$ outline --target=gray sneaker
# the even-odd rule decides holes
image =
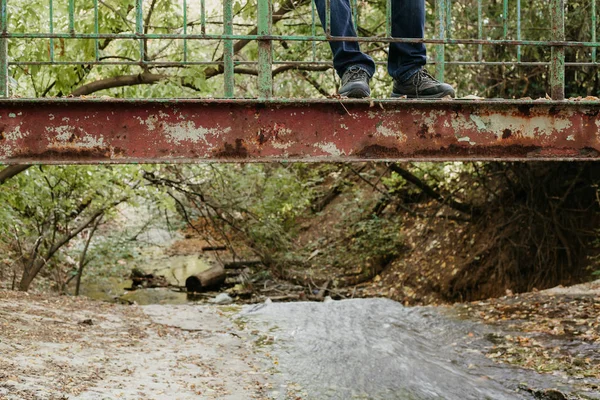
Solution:
[[[338,92],[340,96],[343,96],[353,98],[362,98],[369,97],[371,92],[369,86],[370,77],[366,69],[356,65],[354,65],[346,70],[342,77],[342,82]]]
[[[393,89],[391,97],[400,97],[405,96],[409,98],[440,98],[448,96],[455,97],[455,92],[453,87],[445,83],[436,80],[427,70],[423,68],[416,73],[406,81],[400,82],[394,79]]]

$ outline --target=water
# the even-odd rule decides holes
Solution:
[[[394,301],[382,299],[362,299],[320,303],[281,303],[247,307],[240,317],[251,328],[270,338],[260,343],[270,343],[266,350],[274,361],[279,388],[274,391],[275,398],[288,399],[290,387],[309,399],[321,399],[428,400],[432,399],[481,400],[531,399],[533,395],[519,388],[525,383],[527,387],[538,389],[555,388],[567,393],[577,390],[560,377],[540,374],[524,369],[495,363],[484,356],[481,351],[492,344],[485,339],[493,328],[460,320],[444,314],[443,309],[428,307],[407,308]]]

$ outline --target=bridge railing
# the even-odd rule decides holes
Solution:
[[[333,37],[329,29],[322,30],[314,5],[310,0],[253,0],[247,3],[236,0],[177,0],[49,0],[45,3],[17,0],[0,0],[0,97],[31,96],[22,92],[12,76],[37,73],[44,67],[72,66],[86,70],[93,68],[136,68],[140,71],[163,71],[167,69],[189,68],[205,78],[209,67],[212,74],[222,76],[222,93],[212,97],[234,98],[243,96],[236,84],[239,74],[256,76],[255,89],[247,91],[253,97],[262,98],[281,97],[272,83],[274,74],[287,69],[323,70],[332,66],[326,41],[356,40],[384,54],[386,44],[392,42],[425,43],[437,77],[443,81],[448,68],[497,66],[536,67],[546,68],[548,86],[547,91],[555,101],[565,99],[565,68],[598,68],[597,14],[596,0],[569,1],[566,9],[565,0],[503,0],[499,2],[487,0],[428,0],[427,5],[427,23],[425,39],[393,38],[391,34],[391,0],[378,0],[382,7],[377,7],[365,0],[350,0],[355,24],[360,27],[363,21],[380,18],[379,26],[367,32],[359,29],[359,38]],[[578,38],[570,39],[565,36],[565,25],[577,23]],[[285,50],[290,43],[303,43],[302,52],[296,51],[293,60]],[[192,85],[193,76],[184,74],[181,82]],[[169,21],[156,20],[160,7]],[[332,0],[326,0],[328,22],[331,17],[330,7]],[[504,49],[495,56],[484,49]],[[585,9],[585,20],[573,16]],[[565,53],[573,50],[573,56],[565,63]],[[536,48],[534,58],[523,50]],[[91,78],[81,73],[81,84]],[[238,52],[244,46],[247,50],[241,57]],[[116,74],[106,69],[108,76]]]

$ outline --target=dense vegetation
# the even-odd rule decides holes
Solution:
[[[320,268],[324,274],[339,274],[338,285],[352,285],[373,278],[436,293],[445,301],[502,294],[506,289],[521,291],[585,279],[595,269],[599,205],[598,183],[600,165],[593,163],[425,163],[417,164],[303,165],[270,165],[106,166],[82,167],[35,166],[27,169],[8,167],[0,172],[0,252],[0,282],[3,286],[27,291],[39,273],[61,290],[75,283],[88,263],[108,270],[131,252],[129,239],[137,232],[114,232],[123,205],[148,208],[148,221],[166,224],[188,224],[201,236],[237,251],[241,247],[258,255],[277,277],[296,280],[297,271]],[[181,67],[99,66],[83,63],[72,65],[14,67],[10,70],[13,94],[29,97],[99,95],[118,97],[220,96],[222,67],[217,64]],[[472,93],[489,97],[544,97],[549,84],[546,66],[452,66],[447,67],[447,78],[463,95]],[[328,65],[279,65],[273,75],[277,96],[333,96],[337,82]],[[280,33],[310,34],[310,2],[286,0],[274,4],[274,31]],[[145,25],[148,33],[182,32],[182,14],[176,1],[156,0],[146,1]],[[99,32],[131,32],[135,23],[133,0],[101,0]],[[10,0],[10,30],[20,32],[47,31],[47,11],[31,1]],[[533,0],[523,6],[523,36],[529,39],[548,39],[548,2]],[[477,8],[475,0],[453,0],[452,37],[477,37]],[[568,68],[567,96],[596,95],[600,88],[597,68]],[[94,60],[94,40],[53,40],[57,61]],[[568,2],[568,39],[589,40],[590,7],[586,2]],[[383,34],[384,1],[360,2],[361,35]],[[145,43],[146,61],[182,61],[183,42],[154,39]],[[11,60],[45,60],[48,56],[49,40],[15,40],[9,48]],[[135,41],[108,39],[99,42],[100,59],[139,59],[139,45]],[[314,51],[310,42],[278,42],[274,48],[276,60],[311,60]],[[485,2],[485,36],[491,38],[502,37],[502,2]],[[188,41],[188,59],[220,61],[222,44]],[[255,96],[255,68],[251,65],[236,68],[236,96]],[[235,2],[236,32],[251,32],[255,11],[249,2]],[[92,1],[77,1],[76,31],[93,31]],[[449,46],[446,51],[447,60],[478,60],[478,47]],[[515,48],[486,46],[482,50],[482,60],[514,60]],[[234,45],[237,61],[256,60],[256,44],[240,41]],[[55,3],[55,31],[67,31],[67,1]],[[385,96],[391,83],[381,67],[373,82],[375,96]],[[522,60],[548,60],[549,50],[524,46]],[[220,32],[220,9],[209,7],[207,30]],[[589,61],[590,49],[569,50],[569,61]],[[379,61],[385,60],[385,47],[371,43],[364,48]],[[428,36],[433,36],[435,21],[434,1],[428,3]],[[189,11],[189,32],[199,29],[198,10]],[[325,43],[315,47],[316,59],[326,60],[331,56]],[[440,248],[435,259],[426,257],[422,245]],[[422,254],[422,264],[407,266],[414,254]],[[510,37],[517,35],[514,21],[508,25]],[[319,231],[318,224],[326,224],[332,231]],[[407,290],[394,293],[398,299],[407,296]]]

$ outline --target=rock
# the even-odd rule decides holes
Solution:
[[[218,295],[211,301],[211,302],[215,304],[223,305],[224,304],[230,304],[234,301],[233,300],[227,293],[222,293]]]
[[[334,301],[330,296],[326,296],[323,301],[325,303],[329,303]]]
[[[272,300],[269,298],[267,298],[264,303],[265,304],[272,304]]]

